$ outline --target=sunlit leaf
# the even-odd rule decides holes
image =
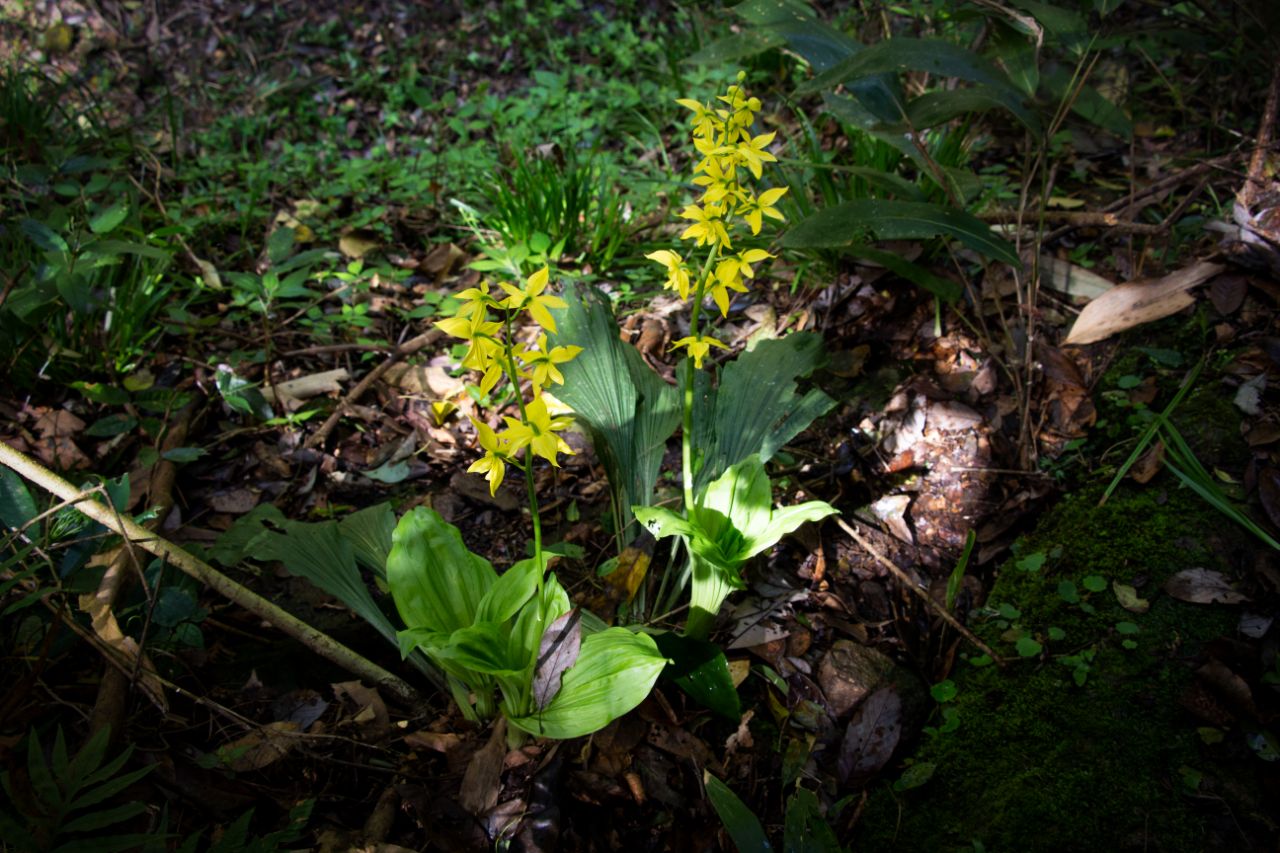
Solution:
[[[666,663],[651,637],[618,626],[583,638],[577,663],[563,675],[560,692],[538,713],[510,719],[510,723],[531,734],[558,739],[579,737],[596,731],[633,709],[645,699]]]
[[[392,547],[387,559],[387,579],[402,619],[407,627],[451,633],[474,623],[480,602],[498,576],[488,561],[466,549],[458,529],[447,522],[434,510],[419,506],[403,516],[395,528]]]

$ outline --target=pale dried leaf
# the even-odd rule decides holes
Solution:
[[[501,774],[506,752],[506,719],[500,717],[496,722],[486,745],[476,752],[469,763],[463,777],[459,793],[459,804],[472,815],[481,815],[496,806],[501,790]]]
[[[277,392],[282,395],[301,400],[327,393],[342,392],[342,383],[350,379],[350,373],[344,368],[339,368],[293,379],[266,386],[261,389],[264,398],[269,402],[275,402]]]
[[[1234,604],[1249,600],[1245,596],[1234,589],[1220,572],[1203,568],[1194,568],[1181,571],[1169,578],[1164,587],[1166,592],[1172,597],[1185,602],[1203,604],[1219,603]]]
[[[547,627],[542,636],[532,687],[532,695],[536,709],[541,710],[547,706],[559,691],[563,674],[577,661],[581,644],[581,633],[580,610],[575,608],[559,617]]]
[[[1102,340],[1117,333],[1173,314],[1192,304],[1195,300],[1186,292],[1226,269],[1223,265],[1202,261],[1158,279],[1128,282],[1113,288],[1085,306],[1064,343],[1068,345],[1082,345]]]
[[[1115,283],[1083,267],[1049,255],[1040,255],[1041,286],[1069,296],[1085,298],[1091,300],[1100,297],[1115,287]]]
[[[297,722],[281,721],[268,724],[220,747],[218,753],[228,769],[237,772],[245,772],[262,769],[285,757],[300,741]]]

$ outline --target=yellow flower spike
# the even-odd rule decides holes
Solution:
[[[551,417],[545,401],[540,395],[524,407],[526,421],[522,421],[508,416],[504,418],[508,426],[504,432],[509,438],[512,453],[528,445],[532,454],[543,458],[558,468],[557,453],[572,454],[572,450],[556,432],[563,430],[573,422],[568,416]]]
[[[527,310],[536,324],[553,333],[557,332],[554,320],[548,309],[568,307],[562,298],[552,295],[542,295],[549,283],[549,269],[544,267],[528,277],[524,290],[506,283],[499,284],[508,294],[508,298],[502,302],[503,306],[511,310]]]
[[[482,458],[474,462],[468,469],[468,473],[483,473],[490,486],[491,496],[495,494],[505,475],[505,468],[509,453],[502,438],[487,424],[472,417],[471,422],[476,430],[479,444],[486,452]]]
[[[784,221],[784,215],[774,206],[788,190],[787,187],[768,189],[757,196],[749,196],[743,203],[740,209],[741,216],[751,229],[753,235],[759,234],[762,227],[764,215],[780,221]]]
[[[708,336],[699,335],[686,337],[673,342],[671,350],[686,346],[689,357],[693,359],[695,368],[701,369],[703,360],[707,355],[712,346],[728,349],[727,345]]]
[[[688,299],[691,285],[690,270],[684,263],[680,255],[668,250],[661,250],[646,254],[646,258],[664,265],[667,270],[668,278],[663,287],[669,290],[676,290],[683,301]]]
[[[526,348],[516,354],[528,369],[528,374],[531,380],[535,397],[540,397],[543,389],[552,383],[564,385],[564,378],[557,365],[566,363],[578,355],[582,350],[581,346],[572,345],[549,348],[546,333],[538,335],[538,349]]]

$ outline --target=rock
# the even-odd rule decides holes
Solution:
[[[836,641],[820,662],[818,670],[818,683],[835,718],[843,717],[878,687],[888,682],[896,666],[889,657],[874,649],[846,640]]]

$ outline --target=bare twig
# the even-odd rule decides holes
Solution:
[[[350,405],[354,403],[391,367],[404,358],[436,342],[445,335],[439,329],[434,328],[398,346],[384,362],[373,369],[350,391],[320,428],[307,439],[305,447],[313,449],[324,444],[328,437]]]
[[[335,664],[372,683],[406,704],[415,706],[422,702],[418,692],[404,680],[377,665],[231,579],[186,551],[142,527],[127,517],[119,517],[111,507],[95,501],[82,499],[76,505],[77,510],[125,538],[127,542],[168,561],[185,573],[225,596],[237,605],[259,617]],[[80,489],[23,454],[0,441],[0,463],[65,501],[81,497]]]
[[[988,656],[998,665],[1003,666],[1004,660],[944,607],[940,607],[927,590],[921,588],[899,567],[886,557],[865,539],[851,526],[838,516],[834,518],[838,525],[879,563],[883,566],[905,587],[922,599],[926,605],[978,649]]]

